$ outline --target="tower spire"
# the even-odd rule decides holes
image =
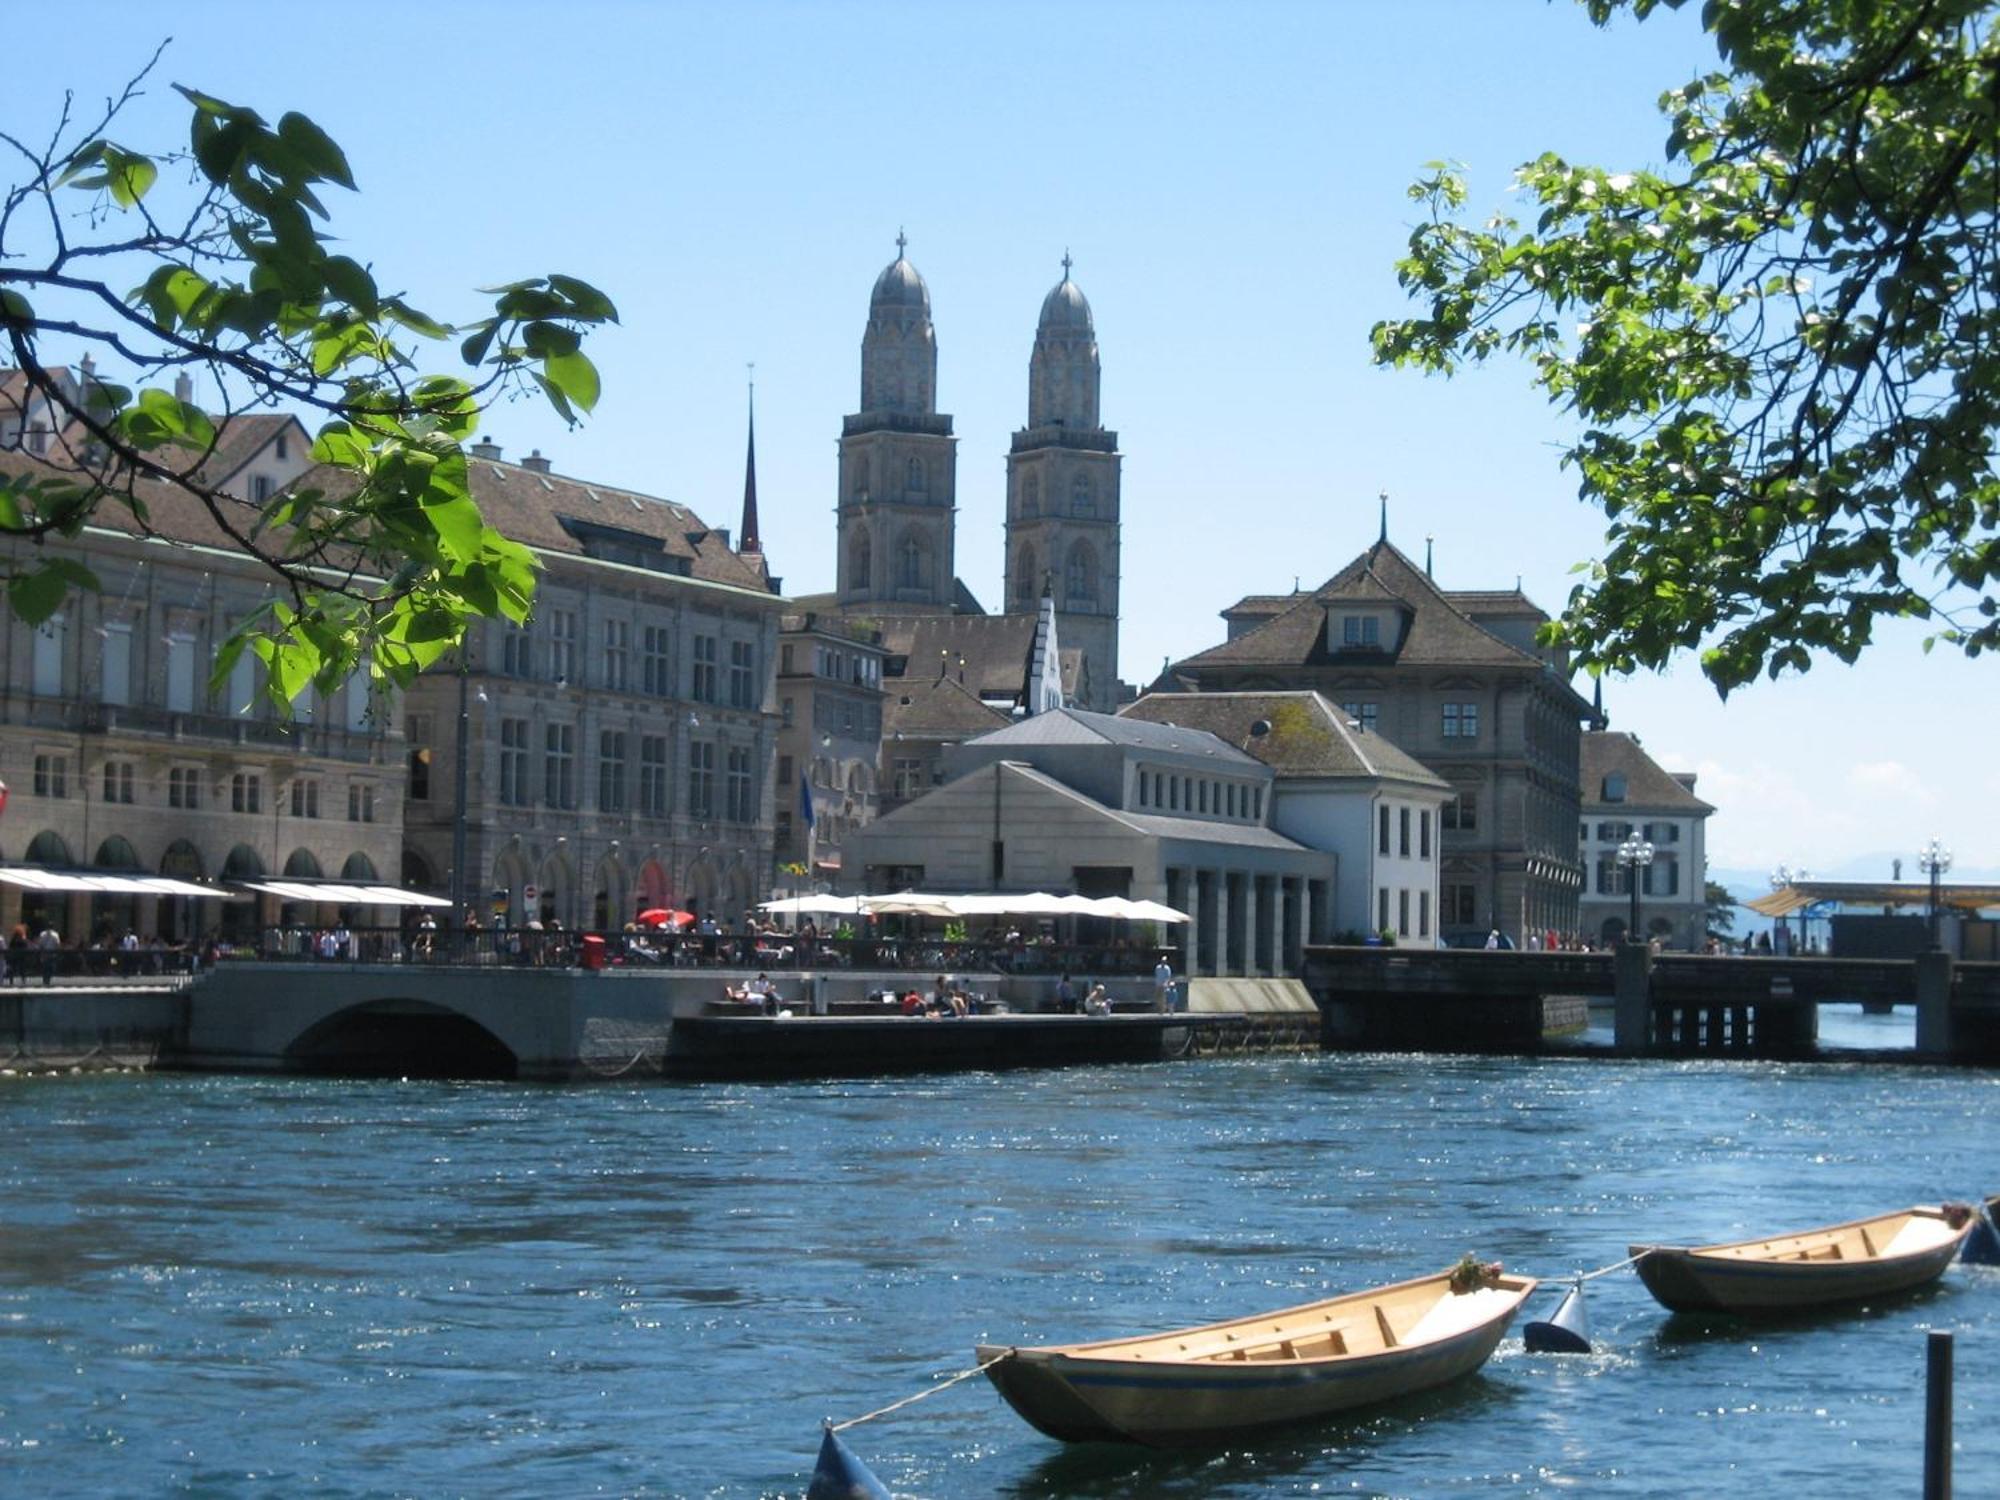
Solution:
[[[1603,698],[1603,681],[1601,675],[1595,678],[1593,708],[1593,729],[1602,731],[1609,725],[1605,714]]]
[[[1063,279],[1067,282],[1070,278],[1070,273],[1073,261],[1067,246],[1061,262],[1064,274]]]
[[[1387,529],[1388,494],[1385,488],[1379,493],[1380,511],[1380,530],[1378,538],[1378,545],[1386,544],[1388,540]]]
[[[1425,540],[1426,544],[1425,573],[1427,578],[1433,577],[1433,554],[1434,534],[1427,534]]]
[[[742,515],[739,550],[748,553],[761,553],[756,486],[754,433],[754,361],[745,365],[748,372],[748,429]]]

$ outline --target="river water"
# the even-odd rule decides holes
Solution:
[[[1550,1276],[1616,1261],[1630,1238],[1717,1240],[2000,1188],[2000,1075],[1879,1065],[1543,1061],[1316,1055],[903,1080],[582,1088],[128,1075],[0,1081],[0,1493],[29,1496],[800,1496],[825,1417],[855,1417],[969,1365],[972,1344],[1094,1338],[1239,1314],[1440,1269],[1468,1249]],[[1626,1272],[1590,1284],[1593,1357],[1527,1356],[1516,1333],[1479,1377],[1371,1415],[1194,1455],[1063,1448],[1028,1429],[977,1379],[846,1434],[856,1451],[900,1496],[1070,1496],[1915,1494],[1921,1469],[1925,1329],[1956,1330],[1959,1493],[2000,1494],[2000,1271],[1955,1267],[1932,1294],[1838,1318],[1751,1330],[1671,1321]]]

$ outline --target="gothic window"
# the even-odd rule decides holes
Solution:
[[[1015,572],[1014,595],[1018,605],[1025,607],[1032,605],[1037,597],[1037,581],[1034,550],[1030,547],[1024,547],[1018,555]]]
[[[1075,477],[1071,489],[1071,515],[1078,517],[1091,517],[1094,513],[1094,498],[1092,485],[1088,476],[1079,474]]]
[[[1068,606],[1073,609],[1094,606],[1097,594],[1097,561],[1091,547],[1079,541],[1070,549],[1065,572],[1065,593]]]
[[[1038,516],[1040,508],[1040,483],[1038,474],[1031,472],[1023,478],[1022,487],[1021,510],[1023,515],[1029,517]]]
[[[851,544],[850,552],[849,587],[855,589],[864,590],[870,587],[872,568],[872,549],[870,539],[866,531],[858,533]]]
[[[905,536],[899,554],[898,587],[904,589],[924,589],[928,587],[928,562],[921,540],[912,532]]]
[[[924,495],[927,490],[927,477],[926,466],[921,458],[910,458],[907,467],[907,488],[913,495]]]

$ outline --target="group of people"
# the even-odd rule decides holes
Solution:
[[[31,934],[28,924],[17,922],[0,948],[0,984],[25,985],[37,974],[44,986],[51,985],[60,970],[94,977],[158,975],[187,967],[190,949],[170,945],[157,934],[143,939],[130,927],[120,934],[107,927],[83,947],[69,948],[52,922],[41,922]],[[64,954],[75,955],[66,963]]]
[[[932,992],[928,997],[913,989],[903,995],[900,1005],[903,1015],[927,1018],[963,1018],[972,1013],[976,1000],[961,985],[943,975],[937,975]]]

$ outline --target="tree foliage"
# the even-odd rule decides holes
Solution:
[[[1702,16],[1726,67],[1664,95],[1667,168],[1613,171],[1543,155],[1516,173],[1525,211],[1467,223],[1464,173],[1439,163],[1410,192],[1428,211],[1397,274],[1424,315],[1379,324],[1372,333],[1377,362],[1446,373],[1504,352],[1529,361],[1537,384],[1582,426],[1564,458],[1610,521],[1604,558],[1589,565],[1550,635],[1587,666],[1626,672],[1699,647],[1703,669],[1723,694],[1765,672],[1806,671],[1817,649],[1852,662],[1885,617],[1919,618],[1971,656],[2000,644],[2000,493],[1991,454],[2000,408],[2000,261],[1994,202],[2000,179],[2000,59],[1991,0],[1707,0]],[[1644,19],[1660,0],[1585,0],[1600,25],[1622,11]]]
[[[311,682],[327,690],[360,668],[401,686],[444,653],[476,615],[526,619],[536,586],[533,555],[485,524],[470,491],[464,443],[487,406],[517,390],[537,390],[570,422],[595,404],[600,386],[581,335],[617,315],[605,295],[576,278],[551,274],[487,289],[491,309],[457,327],[422,312],[334,240],[323,195],[356,187],[343,150],[306,116],[287,112],[274,125],[252,110],[179,85],[192,113],[186,149],[135,149],[111,136],[153,63],[83,129],[68,106],[43,147],[0,133],[26,170],[0,201],[0,360],[26,379],[0,424],[45,401],[58,419],[52,460],[0,472],[0,536],[37,544],[74,536],[92,522],[150,533],[149,499],[164,485],[194,497],[221,531],[283,584],[264,611],[245,620],[216,654],[218,684],[246,648],[264,660],[273,697],[287,703]],[[254,506],[223,492],[209,465],[230,419],[261,408],[304,413],[317,432],[311,456],[337,477],[321,487],[287,489]],[[75,560],[37,545],[12,547],[1,563],[13,611],[35,623],[95,579]],[[59,380],[53,365],[84,352],[132,373],[133,385]],[[183,373],[220,395],[204,409],[167,389]]]
[[[1736,914],[1736,900],[1725,886],[1715,881],[1704,881],[1704,892],[1706,935],[1719,939],[1732,937]]]

